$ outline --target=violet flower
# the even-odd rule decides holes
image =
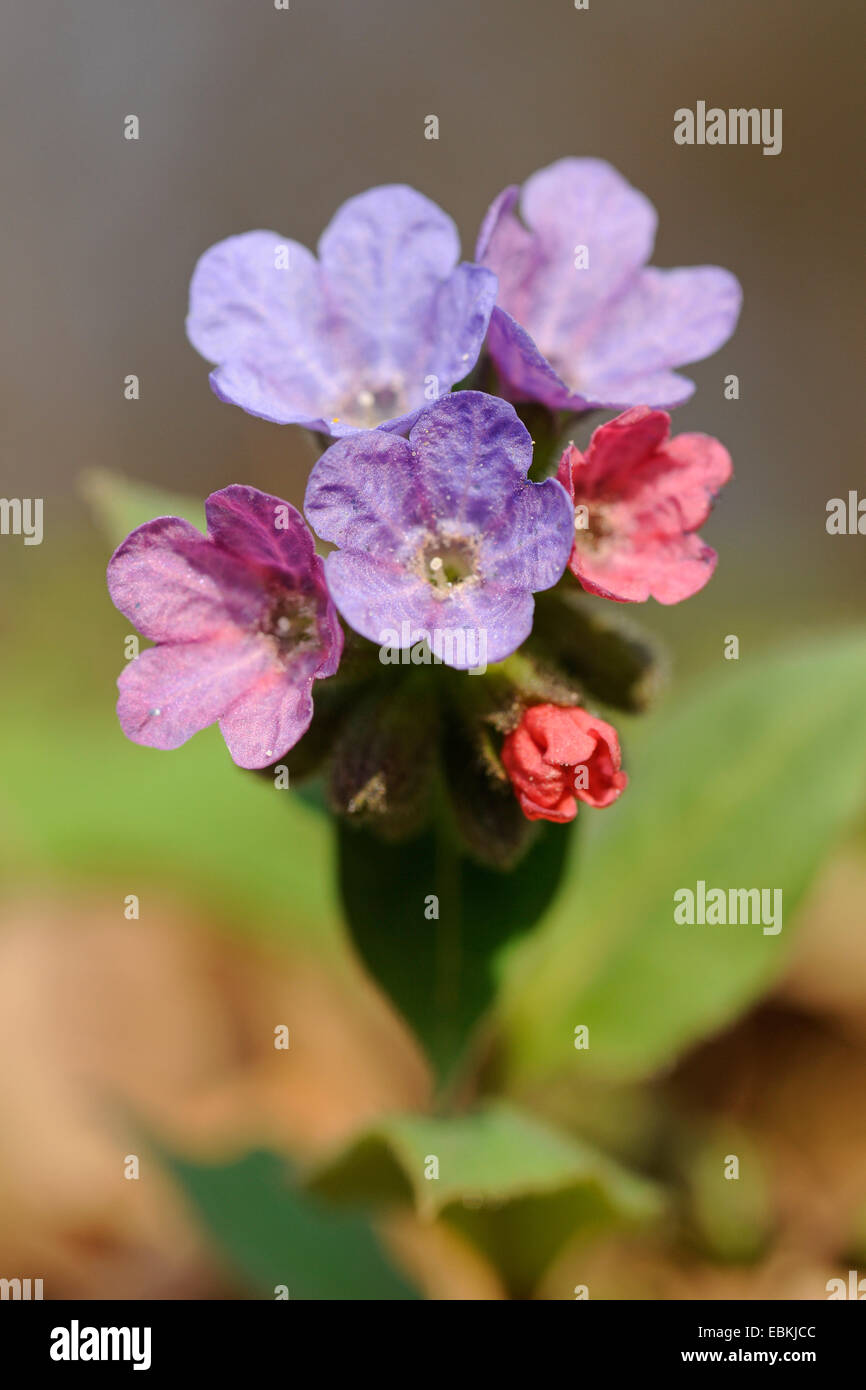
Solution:
[[[405,431],[421,409],[465,377],[477,360],[496,294],[496,279],[491,271],[459,260],[459,238],[453,221],[435,204],[408,186],[390,185],[370,190],[343,203],[318,242],[318,260],[309,250],[270,231],[254,231],[219,242],[202,256],[192,277],[187,333],[196,350],[217,365],[210,378],[214,393],[250,413],[278,423],[295,423],[339,437],[372,426]]]
[[[442,661],[458,669],[472,669],[474,651],[494,663],[515,651],[531,631],[535,592],[552,587],[563,574],[573,542],[573,511],[563,485],[553,478],[538,484],[526,480],[532,457],[532,440],[510,404],[482,393],[465,390],[443,398],[420,416],[407,439],[375,430],[333,444],[312,469],[304,509],[317,534],[340,548],[325,559],[327,581],[338,610],[353,629],[376,643],[405,649],[425,640]]]
[[[217,720],[234,762],[243,768],[261,768],[275,762],[302,737],[313,717],[313,680],[335,674],[342,653],[343,635],[325,584],[321,559],[315,554],[312,536],[296,508],[253,488],[233,485],[211,495],[206,501],[207,538],[186,520],[167,516],[138,527],[117,549],[108,565],[108,586],[114,604],[154,645],[129,663],[119,678],[118,718],[125,734],[134,742],[161,749],[174,749]]]
[[[724,269],[708,266],[663,270],[645,267],[653,246],[657,215],[649,201],[603,160],[566,158],[533,174],[523,187],[509,186],[490,206],[479,236],[476,258],[498,273],[499,292],[488,335],[488,347],[510,399],[539,401],[552,409],[624,408],[638,404],[671,407],[689,398],[695,385],[671,369],[713,354],[736,327],[742,294],[736,278]]]

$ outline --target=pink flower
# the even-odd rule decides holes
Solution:
[[[125,734],[134,742],[162,749],[176,748],[217,720],[234,762],[244,768],[262,768],[274,762],[299,740],[313,719],[312,681],[335,674],[344,638],[325,584],[323,566],[301,514],[290,505],[250,487],[234,485],[211,495],[206,501],[207,538],[182,518],[162,517],[138,528],[119,546],[108,566],[108,586],[114,604],[154,645],[130,662],[119,678],[118,718]]]
[[[604,807],[616,800],[627,785],[627,775],[620,770],[621,756],[617,732],[611,725],[580,708],[542,704],[527,708],[517,728],[505,738],[501,757],[525,816],[531,820],[543,819],[556,822],[569,822],[576,816],[578,799],[594,807]]]
[[[568,566],[586,590],[622,602],[642,602],[651,596],[663,604],[674,604],[696,593],[707,583],[714,570],[718,555],[694,533],[707,518],[715,495],[733,474],[729,452],[715,439],[698,433],[669,437],[670,417],[666,412],[638,405],[595,430],[585,456],[572,444],[563,455],[557,475],[575,502],[575,543]]]

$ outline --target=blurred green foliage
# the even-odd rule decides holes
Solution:
[[[271,1154],[256,1151],[227,1166],[192,1164],[178,1157],[162,1154],[232,1271],[244,1280],[254,1296],[309,1300],[412,1300],[419,1295],[386,1255],[367,1218],[362,1213],[331,1209],[297,1186],[292,1164]]]
[[[105,470],[94,469],[85,473],[81,480],[81,490],[91,506],[103,532],[113,548],[120,544],[133,529],[160,516],[179,516],[190,522],[204,533],[206,529],[205,508],[201,500],[163,491],[111,473]]]
[[[715,1261],[741,1263],[756,1260],[766,1247],[772,1228],[772,1186],[760,1150],[742,1128],[729,1122],[724,1125],[709,1125],[703,1130],[690,1136],[679,1152],[678,1159],[685,1191],[684,1208],[688,1238]]]
[[[769,660],[741,665],[723,662],[698,692],[655,719],[635,758],[625,759],[632,783],[620,802],[591,821],[579,842],[561,893],[546,920],[528,942],[516,948],[505,968],[501,1019],[511,1075],[524,1080],[578,1065],[586,1073],[620,1081],[649,1076],[670,1062],[689,1045],[723,1027],[748,1006],[783,969],[798,904],[827,853],[863,807],[866,794],[866,638],[860,633],[806,643]],[[698,879],[711,886],[783,889],[784,923],[779,935],[765,935],[760,925],[676,925],[673,894],[682,887],[694,890]],[[589,1028],[589,1048],[573,1050],[574,1028],[580,1024]]]
[[[583,1141],[563,1135],[507,1104],[493,1103],[470,1114],[450,1116],[405,1115],[384,1120],[360,1136],[313,1179],[314,1188],[336,1200],[412,1206],[423,1219],[439,1218],[458,1229],[493,1262],[515,1297],[527,1297],[556,1253],[578,1233],[585,1238],[597,1231],[659,1217],[664,1200],[653,1184],[633,1175]]]

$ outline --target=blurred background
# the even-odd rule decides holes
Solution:
[[[568,0],[439,0],[439,4],[297,0],[284,12],[267,0],[86,0],[7,9],[2,20],[2,495],[45,498],[44,544],[0,538],[0,628],[5,656],[0,694],[0,1274],[44,1276],[47,1296],[221,1297],[233,1281],[168,1174],[125,1183],[121,1168],[140,1117],[190,1152],[225,1156],[261,1141],[304,1160],[328,1150],[377,1114],[427,1105],[430,1081],[403,1028],[361,974],[343,940],[322,827],[300,812],[282,820],[228,760],[213,729],[171,758],[124,743],[113,715],[126,624],[104,593],[108,544],[83,497],[81,475],[96,468],[196,497],[238,480],[300,502],[311,457],[305,438],[218,402],[183,331],[189,277],[198,255],[223,236],[268,227],[311,246],[342,201],[374,183],[410,182],[454,215],[470,258],[482,213],[502,187],[567,154],[602,156],[654,201],[660,218],[656,265],[724,264],[741,278],[746,302],[736,335],[713,359],[686,370],[699,387],[674,424],[719,436],[732,453],[736,476],[703,533],[722,557],[712,585],[688,604],[635,615],[668,649],[670,681],[658,708],[674,707],[696,682],[724,678],[723,638],[738,634],[742,661],[860,620],[866,540],[825,534],[826,501],[858,486],[862,475],[862,7],[851,0],[702,3],[698,0],[594,0],[581,12]],[[577,1091],[566,1079],[514,1087],[534,1110],[649,1169],[659,1165],[659,1135],[698,1145],[715,1124],[735,1124],[771,1176],[721,1231],[700,1190],[688,1193],[688,1220],[649,1234],[604,1239],[578,1257],[601,1297],[823,1297],[824,1281],[866,1247],[866,970],[863,837],[851,826],[813,886],[786,966],[725,1030],[701,1040],[639,1088]],[[434,1297],[501,1297],[501,1275],[453,1230],[409,1220],[398,1239]],[[697,103],[783,108],[784,151],[772,159],[755,147],[677,147],[673,110]],[[535,1291],[542,1297],[572,1297],[568,1250]],[[273,1025],[292,1027],[291,1053],[274,1054]],[[140,921],[123,918],[125,895],[141,897]],[[140,140],[122,138],[127,114],[140,117]],[[127,374],[140,377],[140,400],[123,398]],[[426,115],[439,116],[440,140],[424,140]],[[740,400],[723,398],[727,374],[739,376]],[[632,738],[653,739],[653,713]]]

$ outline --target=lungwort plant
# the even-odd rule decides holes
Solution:
[[[757,715],[756,686],[744,680],[658,725],[651,752],[633,767],[622,756],[616,712],[643,712],[658,683],[652,647],[623,616],[623,604],[684,602],[711,580],[718,557],[700,533],[732,464],[715,438],[673,430],[669,413],[695,389],[677,369],[715,352],[734,331],[742,297],[734,276],[716,267],[648,269],[655,228],[654,207],[605,162],[566,158],[498,196],[483,221],[473,262],[462,261],[455,225],[440,208],[407,186],[378,187],[346,202],[322,234],[316,253],[270,230],[238,234],[206,250],[193,273],[187,330],[219,398],[265,420],[310,431],[318,447],[301,510],[243,480],[206,498],[203,524],[186,505],[135,527],[110,558],[110,598],[150,644],[120,674],[118,718],[129,740],[168,751],[217,723],[231,759],[255,780],[298,791],[293,812],[332,825],[336,853],[301,866],[308,876],[337,871],[344,920],[366,967],[415,1033],[439,1082],[435,1114],[393,1118],[281,1197],[264,1157],[209,1176],[181,1169],[219,1235],[238,1248],[225,1203],[241,1184],[255,1286],[268,1290],[288,1244],[298,1241],[297,1287],[328,1297],[319,1250],[343,1269],[338,1297],[364,1296],[365,1278],[345,1277],[346,1261],[369,1261],[371,1296],[406,1297],[402,1280],[384,1271],[363,1221],[339,1213],[339,1200],[403,1200],[459,1226],[503,1267],[512,1288],[525,1293],[563,1240],[603,1219],[639,1219],[659,1209],[656,1189],[589,1147],[502,1103],[477,1103],[482,1061],[530,1080],[565,1066],[576,1024],[591,1027],[590,1074],[635,1081],[744,1004],[767,976],[774,943],[758,933],[734,947],[707,935],[665,975],[656,946],[671,944],[670,893],[719,867],[742,873],[805,742],[810,667],[764,675],[779,693],[774,722]],[[858,792],[850,786],[802,809],[805,822],[773,870],[799,890],[834,824],[815,805],[850,811]],[[263,794],[242,804],[273,837],[288,800]],[[717,824],[692,789],[700,777],[721,779]],[[862,694],[863,645],[821,658],[859,674]],[[571,845],[576,823],[594,820],[579,853]],[[606,808],[621,800],[613,833],[602,831]],[[751,848],[731,830],[738,817],[750,828]]]

